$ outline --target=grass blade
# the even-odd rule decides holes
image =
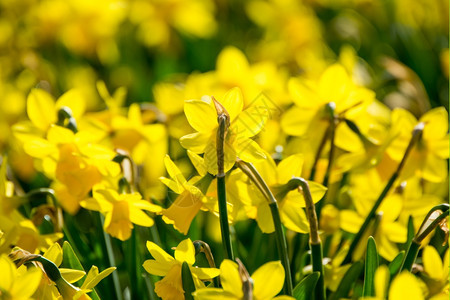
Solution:
[[[307,300],[312,298],[318,280],[320,276],[320,272],[313,272],[306,277],[294,288],[293,293],[293,297],[297,300]]]
[[[371,236],[370,236],[367,243],[366,257],[365,266],[365,272],[363,290],[363,297],[370,297],[375,296],[375,286],[374,282],[375,272],[378,267],[379,263],[379,259],[376,246],[375,239]]]

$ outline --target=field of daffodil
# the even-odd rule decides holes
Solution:
[[[57,299],[234,300],[336,300],[340,299],[449,300],[449,100],[449,2],[445,0],[8,0],[0,0],[0,300]]]

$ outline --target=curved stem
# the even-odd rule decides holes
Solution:
[[[326,296],[324,281],[323,253],[322,244],[319,234],[318,225],[318,219],[316,213],[315,207],[307,181],[302,178],[294,178],[290,181],[294,181],[298,184],[299,192],[303,194],[305,201],[306,206],[305,206],[307,217],[309,222],[310,230],[310,243],[312,260],[312,264],[313,272],[317,271],[320,275],[317,283],[315,289],[315,299],[320,300],[325,300]]]
[[[408,247],[408,249],[401,266],[399,272],[406,270],[410,272],[414,263],[416,259],[423,240],[427,236],[449,215],[449,204],[442,204],[432,208],[427,215],[421,225],[416,235],[413,239]]]
[[[209,245],[203,241],[199,240],[197,240],[193,242],[193,243],[196,250],[196,254],[201,252],[204,253],[210,267],[212,268],[216,268],[216,267],[213,255]],[[213,279],[213,283],[214,287],[220,287],[220,277],[218,276],[214,278]]]
[[[274,196],[270,189],[259,173],[253,165],[238,159],[237,161],[237,165],[255,184],[265,197],[269,203],[269,207],[270,207],[275,230],[278,252],[284,268],[285,270],[285,293],[292,296],[293,288],[292,276],[291,274],[287,244],[284,232],[282,225],[277,201]]]
[[[224,113],[218,116],[218,121],[219,125],[216,139],[218,172],[217,177],[217,189],[219,212],[219,216],[223,247],[225,252],[225,258],[228,259],[234,260],[234,257],[232,248],[230,232],[227,209],[226,191],[225,184],[224,159],[224,149],[225,137],[227,129],[227,117]]]
[[[392,175],[387,184],[383,190],[374,204],[371,210],[364,221],[358,232],[353,239],[350,245],[346,256],[342,263],[343,264],[350,263],[352,259],[352,255],[369,224],[376,214],[376,211],[379,207],[393,185],[399,176],[411,151],[420,138],[424,127],[424,123],[420,123],[414,128],[413,133],[406,150],[404,155],[396,170]]]

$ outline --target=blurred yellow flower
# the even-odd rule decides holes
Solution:
[[[154,259],[146,260],[143,265],[143,266],[148,273],[159,276],[164,276],[164,278],[155,284],[155,293],[164,300],[171,300],[184,299],[184,292],[182,284],[181,271],[183,262],[186,262],[189,266],[196,288],[204,287],[202,280],[206,280],[211,281],[211,279],[219,275],[220,271],[214,268],[204,268],[194,267],[195,259],[195,250],[192,241],[189,239],[185,239],[176,247],[174,257],[171,256],[153,242],[147,241],[147,248]]]
[[[256,300],[264,300],[277,299],[282,300],[295,299],[288,296],[276,296],[281,290],[283,286],[285,274],[284,269],[280,261],[279,261],[265,263],[253,273],[250,279],[253,287],[252,294],[252,298]],[[243,284],[237,264],[230,260],[226,259],[221,263],[220,270],[220,277],[223,289],[215,288],[202,288],[193,293],[195,298],[199,300],[216,299],[233,299],[237,300],[244,299]]]
[[[192,1],[182,0],[160,1],[147,1],[138,0],[130,2],[129,18],[133,24],[138,25],[137,36],[144,44],[150,47],[159,46],[165,48],[169,46],[175,35],[171,31],[171,27],[186,35],[195,37],[204,38],[210,37],[215,33],[217,25],[214,16],[215,7],[213,2],[208,0],[196,0]]]
[[[388,155],[397,162],[401,160],[411,137],[414,126],[420,122],[425,124],[422,135],[417,144],[413,149],[408,159],[402,172],[402,178],[408,178],[414,175],[420,178],[433,182],[441,182],[448,177],[447,159],[449,158],[449,152],[448,113],[444,107],[438,107],[427,112],[417,121],[412,114],[404,110],[398,109],[393,111],[393,126],[396,126],[397,136],[387,149]]]
[[[42,275],[41,271],[37,268],[32,268],[28,269],[24,266],[17,268],[11,260],[5,255],[0,255],[0,299],[23,300],[33,299],[32,297],[39,285]]]
[[[183,175],[178,167],[173,162],[167,154],[164,160],[165,165],[170,178],[161,177],[160,180],[173,191],[179,195],[169,208],[162,210],[163,220],[169,224],[173,224],[174,228],[184,234],[187,234],[191,223],[193,219],[197,214],[203,205],[203,201],[204,196],[200,189],[193,184],[192,181],[188,182]]]
[[[309,233],[309,224],[304,211],[305,203],[303,195],[297,189],[288,192],[284,192],[283,187],[292,177],[301,177],[304,160],[302,154],[297,154],[284,158],[277,166],[270,156],[263,160],[254,163],[255,167],[272,190],[277,200],[280,211],[281,222],[289,229],[301,233]],[[250,184],[248,187],[248,192],[247,196],[251,202],[248,206],[255,206],[257,211],[255,217],[260,229],[265,233],[271,233],[275,230],[269,205],[267,200],[259,190],[255,186]],[[312,181],[308,181],[314,203],[322,199],[327,189],[327,188],[318,183]]]
[[[225,172],[231,169],[235,162],[237,156],[245,161],[255,161],[266,157],[264,152],[254,140],[250,139],[262,130],[265,123],[268,120],[270,112],[259,107],[250,107],[243,112],[243,97],[239,88],[233,88],[227,92],[219,102],[226,110],[229,116],[230,127],[225,137],[225,145],[224,149],[225,155]],[[214,100],[209,97],[205,97],[200,100],[186,100],[184,110],[189,123],[198,132],[183,136],[180,140],[181,145],[195,153],[204,153],[204,157],[208,172],[214,175],[217,174],[217,161],[216,138],[218,125],[217,118],[217,113],[215,107]]]
[[[147,227],[153,226],[154,222],[143,210],[154,212],[160,212],[161,208],[160,207],[142,199],[141,195],[138,193],[126,194],[120,194],[112,189],[96,189],[93,193],[93,197],[84,200],[80,202],[81,206],[87,209],[98,211],[105,215],[104,228],[106,232],[123,241],[127,240],[131,235],[131,231],[134,224]]]

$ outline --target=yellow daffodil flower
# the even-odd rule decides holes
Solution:
[[[269,117],[269,111],[256,107],[250,107],[243,112],[243,96],[239,88],[233,88],[227,92],[219,102],[225,109],[229,116],[230,126],[225,138],[225,172],[231,169],[235,162],[237,156],[245,161],[255,161],[266,157],[264,152],[254,140],[250,139],[262,130],[265,123]],[[195,153],[204,153],[205,162],[208,170],[211,174],[217,174],[217,162],[216,139],[218,124],[214,100],[209,97],[205,97],[200,100],[187,100],[184,107],[185,113],[189,123],[197,132],[181,137],[180,142],[183,147],[190,150]]]
[[[197,214],[203,205],[203,201],[204,196],[200,189],[191,182],[187,181],[177,166],[173,162],[167,154],[164,160],[167,171],[171,179],[165,177],[161,177],[160,180],[173,191],[179,195],[169,208],[165,209],[161,212],[163,216],[164,221],[169,224],[173,224],[174,228],[178,230],[183,234],[187,234],[191,223],[193,219]]]
[[[162,199],[165,191],[164,187],[160,184],[158,178],[164,174],[164,165],[163,160],[168,150],[167,132],[166,127],[162,124],[147,124],[149,120],[145,120],[145,116],[141,111],[141,107],[135,103],[128,108],[128,113],[127,117],[120,115],[113,115],[111,122],[111,140],[113,147],[123,150],[131,154],[133,161],[138,165],[144,165],[141,185],[145,196],[158,199]]]
[[[344,67],[339,64],[334,64],[327,68],[323,73],[317,82],[305,79],[293,78],[288,82],[289,91],[296,106],[294,106],[284,113],[281,122],[281,126],[286,133],[293,136],[306,136],[312,139],[320,140],[329,124],[331,120],[326,115],[326,106],[329,105],[334,108],[334,113],[338,116],[347,118],[352,120],[357,118],[361,118],[366,112],[368,107],[375,99],[375,93],[365,88],[357,86],[347,72]],[[342,123],[337,126],[336,130],[335,145],[342,149],[350,152],[354,152],[363,148],[363,144],[356,134],[352,132],[346,124]]]
[[[157,46],[162,47],[167,47],[174,38],[174,34],[171,32],[173,28],[185,34],[196,37],[210,37],[215,33],[217,25],[214,16],[215,7],[212,1],[205,0],[166,2],[161,2],[155,1],[149,2],[138,0],[130,2],[130,11],[129,18],[132,23],[138,25],[137,32],[137,36],[146,46],[153,47]]]
[[[120,194],[112,189],[98,189],[93,191],[93,197],[84,200],[80,202],[81,207],[88,209],[101,212],[105,217],[104,228],[106,232],[123,241],[128,239],[131,235],[131,230],[134,224],[147,227],[153,226],[154,222],[143,210],[154,212],[160,212],[161,208],[160,207],[142,199],[142,197],[139,193],[125,194]]]
[[[416,300],[421,300],[425,299],[422,289],[421,283],[418,278],[417,278],[412,274],[404,270],[403,272],[396,276],[392,282],[389,291],[388,295],[388,299],[397,300],[405,299]]]
[[[407,238],[407,232],[406,225],[399,222],[398,219],[403,207],[403,199],[396,193],[392,193],[386,197],[377,211],[380,215],[380,220],[377,226],[375,234],[368,232],[367,235],[373,235],[377,243],[379,254],[386,259],[390,261],[397,255],[398,251],[397,243],[405,243]],[[373,205],[380,192],[384,186],[383,183],[374,169],[372,169],[363,175],[355,176],[352,181],[352,188],[351,192],[352,198],[356,211],[345,209],[340,212],[340,225],[343,230],[352,233],[356,233],[362,224]],[[360,247],[354,254],[355,258],[362,256],[364,247]],[[367,240],[363,237],[362,240]]]
[[[269,156],[264,160],[254,163],[254,165],[265,181],[274,192],[274,194],[277,199],[282,223],[288,228],[296,232],[305,233],[309,232],[309,224],[304,211],[305,203],[303,196],[298,190],[288,191],[290,192],[277,195],[283,188],[282,186],[288,182],[293,177],[301,177],[304,160],[302,154],[296,154],[283,159],[277,166],[273,159]],[[250,184],[248,187],[248,191],[247,197],[253,202],[249,205],[256,206],[257,212],[255,216],[258,225],[264,233],[270,233],[275,230],[268,201],[263,195],[254,185]],[[322,185],[312,181],[308,181],[313,199],[316,204],[323,196],[327,189]]]
[[[42,275],[41,271],[37,268],[32,268],[28,269],[24,266],[17,268],[14,264],[8,257],[8,256],[4,254],[0,256],[0,299],[25,300],[33,299],[32,297],[39,285]]]
[[[442,259],[437,251],[434,247],[430,246],[426,246],[423,250],[422,260],[423,262],[424,272],[426,273],[426,277],[423,279],[427,285],[429,290],[429,296],[433,297],[432,299],[438,298],[440,297],[445,298],[449,298],[449,249],[446,250]]]
[[[155,293],[164,300],[169,300],[184,299],[184,291],[182,285],[181,269],[183,262],[186,262],[189,266],[195,285],[197,289],[204,287],[202,280],[206,280],[211,281],[211,279],[219,275],[220,271],[214,268],[204,268],[194,267],[195,259],[195,250],[192,242],[189,238],[179,243],[175,250],[174,258],[171,256],[153,242],[147,241],[147,248],[154,259],[146,260],[143,265],[143,266],[148,273],[159,276],[164,276],[164,278],[155,284]]]
[[[256,300],[263,300],[275,299],[284,300],[293,299],[292,297],[286,296],[276,296],[281,290],[283,286],[285,274],[284,269],[280,261],[266,263],[252,274],[251,278],[253,285],[252,297]],[[223,289],[215,288],[202,288],[193,293],[195,299],[199,300],[218,299],[233,299],[237,300],[244,299],[243,285],[237,264],[230,260],[225,259],[221,264],[220,269],[220,277]]]
[[[49,93],[42,89],[33,89],[28,96],[26,108],[28,117],[31,122],[25,121],[14,125],[15,134],[20,140],[25,141],[29,138],[29,135],[35,135],[39,132],[45,134],[51,125],[56,123],[58,119],[58,110],[64,107],[68,107],[71,111],[72,115],[75,119],[79,119],[85,112],[86,104],[81,92],[76,89],[69,90],[55,101]]]
[[[415,175],[431,182],[442,182],[448,175],[447,160],[449,157],[448,113],[445,108],[440,107],[431,110],[426,113],[417,121],[413,115],[406,111],[398,109],[393,111],[393,126],[396,126],[398,134],[396,138],[387,149],[388,154],[394,161],[400,161],[411,137],[414,126],[422,121],[425,125],[421,138],[413,149],[408,159],[402,172],[402,177],[407,178]]]
[[[47,139],[37,138],[31,139],[24,144],[25,151],[30,155],[41,160],[43,170],[49,177],[57,179],[55,183],[55,192],[58,199],[65,210],[72,214],[76,213],[79,208],[79,201],[86,197],[88,193],[96,183],[100,183],[103,177],[116,177],[120,172],[120,167],[111,160],[115,156],[114,152],[104,147],[91,142],[89,132],[80,131],[76,134],[66,128],[52,124],[47,134]]]

